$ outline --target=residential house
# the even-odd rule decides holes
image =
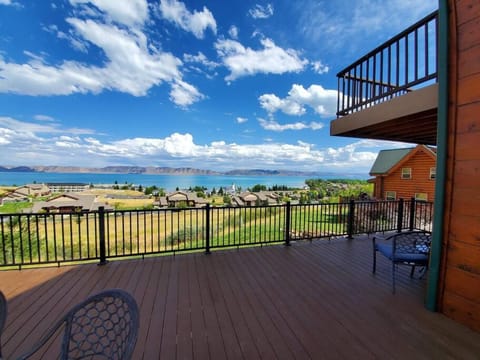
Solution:
[[[418,145],[413,148],[394,149],[384,150],[380,151],[370,171],[370,175],[376,177],[370,180],[374,185],[373,195],[376,199],[385,200],[409,199],[414,198],[420,201],[434,201],[436,165],[436,149],[423,145]]]
[[[1,205],[8,203],[17,202],[24,202],[28,201],[32,198],[41,196],[45,196],[51,194],[51,190],[44,184],[28,184],[18,187],[4,195],[1,199]]]
[[[480,332],[480,116],[480,26],[480,2],[469,0],[439,0],[439,10],[383,44],[354,63],[338,73],[339,84],[337,118],[331,122],[330,130],[332,135],[400,141],[437,146],[437,163],[436,168],[434,218],[426,300],[426,307],[431,310],[438,311]]]
[[[14,191],[10,191],[2,196],[1,199],[0,204],[3,205],[8,203],[21,202],[25,202],[30,200],[28,196],[21,194],[17,193]]]
[[[53,213],[85,212],[96,211],[102,206],[106,210],[113,210],[113,207],[103,202],[98,201],[97,195],[89,195],[70,193],[68,194],[64,194],[57,196],[45,201],[35,202],[31,210],[32,213],[44,212]]]
[[[240,194],[232,196],[232,206],[244,206],[267,205],[274,205],[279,203],[280,196],[274,192],[270,191],[250,192],[247,191]]]
[[[32,197],[45,196],[51,194],[51,189],[45,184],[26,184],[15,189],[14,192],[19,195],[22,195],[28,197]]]
[[[204,207],[207,203],[206,199],[197,196],[197,194],[193,192],[175,191],[175,192],[168,194],[164,197],[159,197],[158,201],[155,205],[162,207],[171,207],[175,208],[178,207]]]

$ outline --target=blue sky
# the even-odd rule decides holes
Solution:
[[[281,0],[277,1],[81,0],[42,1],[0,0],[0,165],[50,165],[93,166],[122,165],[188,167],[217,170],[253,168],[363,173],[368,172],[379,150],[404,144],[329,136],[329,121],[335,118],[337,90],[336,73],[366,53],[437,8],[437,0]]]

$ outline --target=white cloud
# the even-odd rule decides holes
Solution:
[[[106,59],[103,65],[97,66],[66,60],[56,65],[47,64],[40,56],[28,53],[32,60],[27,63],[21,64],[6,62],[0,55],[0,92],[30,95],[68,95],[76,93],[92,93],[96,94],[106,90],[114,90],[130,94],[134,96],[145,96],[150,88],[166,82],[172,84],[172,91],[171,98],[178,104],[185,105],[204,98],[196,88],[182,80],[182,75],[179,68],[182,64],[181,60],[169,53],[159,51],[148,42],[145,34],[134,29],[121,28],[112,24],[104,23],[90,19],[71,18],[65,19],[71,27],[71,32],[83,42],[87,42],[96,46],[104,52]],[[50,28],[49,31],[55,32],[56,28]],[[66,36],[67,40],[74,37]]]
[[[264,94],[259,97],[260,104],[268,113],[273,113],[279,110],[286,114],[291,115],[303,115],[307,112],[303,105],[290,98],[282,99],[274,94]]]
[[[217,28],[215,19],[208,8],[204,7],[201,12],[195,11],[193,13],[188,10],[183,2],[176,0],[160,0],[160,5],[159,7],[162,14],[163,18],[174,23],[184,30],[192,33],[199,39],[203,38],[206,30],[210,28],[214,34],[216,34]]]
[[[260,104],[265,110],[271,114],[277,111],[281,111],[286,114],[299,116],[305,114],[306,110],[305,106],[309,106],[311,108],[318,114],[325,117],[334,116],[336,111],[337,91],[325,89],[320,85],[312,85],[306,89],[302,85],[294,84],[286,97],[283,100],[274,94],[264,94],[259,97]]]
[[[248,120],[247,118],[243,117],[237,117],[236,119],[237,123],[242,124],[242,123],[246,123]]]
[[[270,17],[273,15],[274,11],[273,5],[269,3],[270,4],[268,4],[264,6],[257,4],[252,8],[249,10],[249,14],[252,18],[257,19],[265,19]]]
[[[300,54],[296,50],[290,49],[285,50],[277,46],[271,39],[266,38],[261,40],[262,49],[256,50],[246,47],[237,41],[228,39],[223,39],[219,40],[215,43],[215,47],[219,56],[222,60],[224,65],[230,70],[230,74],[224,79],[228,81],[232,81],[243,76],[254,75],[258,73],[271,74],[282,74],[288,72],[301,72],[308,63],[308,60],[300,58]]]
[[[58,123],[40,124],[21,121],[10,117],[0,117],[0,128],[2,127],[13,131],[18,134],[24,134],[25,137],[28,133],[28,137],[37,137],[37,134],[51,134],[66,133],[87,134],[91,134],[95,131],[88,129],[81,129],[77,128],[73,129],[67,129],[61,128]]]
[[[0,5],[11,6],[12,6],[18,9],[22,8],[24,6],[21,3],[10,0],[0,0]]]
[[[215,62],[208,59],[203,53],[199,51],[196,55],[188,54],[184,54],[182,59],[186,62],[199,63],[211,70],[212,70],[220,65],[219,64]]]
[[[129,164],[134,163],[140,166],[160,166],[172,161],[176,167],[191,166],[201,163],[203,168],[226,169],[246,167],[254,163],[263,168],[301,169],[313,171],[328,168],[335,170],[359,170],[367,172],[371,167],[380,147],[392,147],[394,143],[362,140],[336,148],[331,147],[320,149],[315,145],[300,141],[289,143],[279,143],[269,140],[259,144],[249,143],[245,144],[229,143],[223,140],[218,140],[203,144],[197,144],[190,133],[173,133],[163,138],[155,138],[135,137],[105,142],[100,138],[94,137],[86,131],[82,134],[75,134],[57,124],[49,125],[30,123],[6,117],[0,117],[0,163],[12,165],[40,165],[44,164],[61,165],[69,165],[73,162],[79,166],[105,166],[113,163],[120,164]],[[313,123],[303,125],[311,128],[320,125]],[[10,156],[15,152],[15,157]]]
[[[238,38],[239,30],[237,26],[233,25],[229,28],[229,30],[228,32],[231,38],[236,39]]]
[[[111,20],[118,22],[127,26],[135,26],[142,25],[148,18],[148,4],[146,0],[129,0],[125,1],[111,0],[70,0],[70,2],[73,6],[84,5],[82,6],[93,5],[101,11]]]
[[[182,107],[187,107],[200,100],[204,98],[204,96],[194,86],[187,83],[183,81],[177,81],[171,85],[172,88],[170,93],[170,97],[171,101],[178,105]]]
[[[314,61],[316,62],[312,62],[311,65],[314,71],[318,74],[323,74],[328,73],[329,69],[330,68],[326,65],[325,65],[320,61]]]
[[[56,120],[52,117],[47,115],[37,114],[39,115],[35,115],[34,118],[35,120],[51,122],[51,121],[55,121]]]
[[[278,132],[281,132],[287,130],[302,130],[306,129],[317,130],[321,129],[325,126],[321,123],[317,122],[304,123],[306,122],[300,122],[285,124],[280,124],[272,119],[268,120],[263,119],[259,118],[258,120],[261,127],[267,130]]]

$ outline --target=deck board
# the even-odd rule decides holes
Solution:
[[[104,266],[93,264],[35,269],[0,271],[0,288],[7,296],[9,311],[6,326],[2,338],[5,359],[14,358],[25,351],[64,313],[75,304],[91,294],[107,288],[122,288],[133,294],[140,308],[140,328],[134,359],[316,359],[371,359],[380,358],[403,359],[477,359],[480,352],[480,335],[440,314],[427,311],[423,306],[426,280],[409,279],[409,269],[400,267],[396,295],[391,292],[390,262],[379,256],[376,275],[371,274],[371,239],[358,238],[353,240],[337,239],[293,243],[289,248],[283,245],[216,251],[207,256],[200,253],[155,257],[138,260],[113,261]],[[59,337],[41,352],[39,358],[51,359],[59,343]]]

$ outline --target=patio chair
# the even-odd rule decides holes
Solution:
[[[88,298],[74,307],[50,329],[42,339],[28,352],[23,355],[18,359],[27,359],[41,349],[43,345],[63,327],[63,335],[60,354],[60,359],[130,359],[136,343],[139,323],[138,307],[133,297],[128,293],[119,289],[112,289],[103,291]]]
[[[5,297],[2,291],[0,291],[0,359],[2,359],[2,357],[1,337],[6,320],[7,314],[7,302]]]
[[[411,267],[410,277],[413,277],[416,266],[421,266],[425,272],[428,266],[431,238],[431,233],[427,231],[418,231],[416,230],[397,233],[386,237],[375,235],[372,240],[373,242],[373,273],[376,273],[376,255],[378,251],[392,262],[392,292],[395,293],[395,274],[397,265],[406,265]]]

